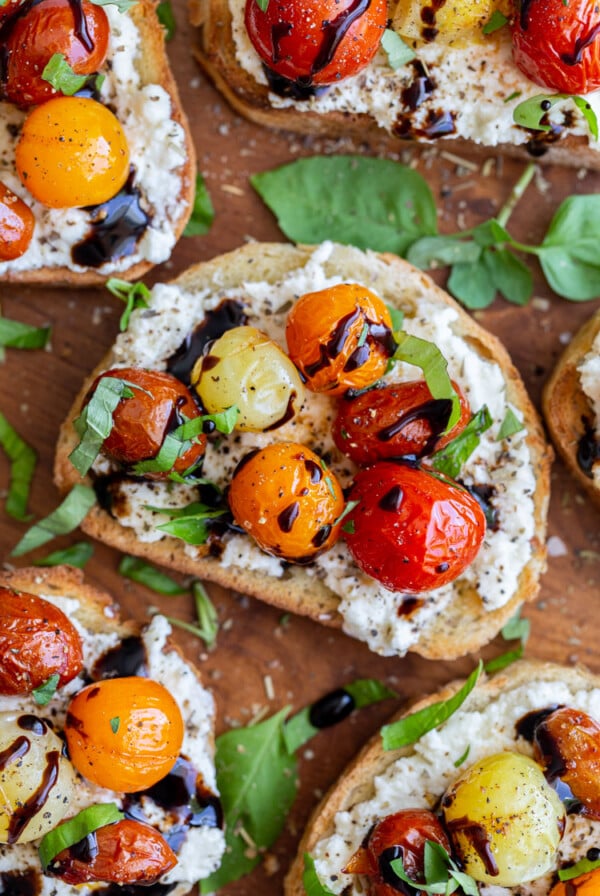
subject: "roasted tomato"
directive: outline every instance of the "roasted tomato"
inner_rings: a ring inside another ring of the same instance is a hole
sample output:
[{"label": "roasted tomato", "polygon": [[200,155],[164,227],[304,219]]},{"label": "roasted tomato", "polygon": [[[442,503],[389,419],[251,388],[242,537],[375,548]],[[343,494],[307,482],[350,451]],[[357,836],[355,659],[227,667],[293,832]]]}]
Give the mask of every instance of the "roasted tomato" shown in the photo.
[{"label": "roasted tomato", "polygon": [[371,830],[365,843],[351,859],[344,871],[346,873],[365,874],[369,879],[368,896],[395,896],[406,891],[404,882],[396,875],[391,867],[391,862],[401,858],[406,874],[417,883],[424,882],[424,851],[426,841],[436,842],[450,852],[450,843],[437,817],[427,809],[406,809],[386,817],[376,824]]},{"label": "roasted tomato", "polygon": [[588,93],[600,88],[600,8],[595,0],[521,0],[520,11],[515,17],[512,32],[514,61],[523,73],[535,83],[568,94]]},{"label": "roasted tomato", "polygon": [[549,896],[597,896],[600,891],[600,869],[597,869],[581,875],[571,880],[557,883],[550,892]]},{"label": "roasted tomato", "polygon": [[86,0],[76,6],[67,0],[41,0],[16,19],[7,41],[4,92],[8,100],[22,106],[27,106],[42,103],[59,93],[41,76],[53,54],[61,54],[76,74],[85,75],[98,71],[107,56],[110,33],[109,21],[103,8]]},{"label": "roasted tomato", "polygon": [[358,72],[368,64],[376,53],[387,24],[388,8],[386,0],[271,0],[264,11],[256,0],[246,0],[245,19],[247,32],[257,52],[268,68],[284,78],[307,85],[322,85],[333,84]]},{"label": "roasted tomato", "polygon": [[390,316],[383,301],[365,287],[353,283],[338,285],[301,296],[291,309],[286,323],[286,336],[289,355],[300,371],[309,389],[334,395],[341,394],[350,388],[359,389],[372,385],[384,372],[395,347]]},{"label": "roasted tomato", "polygon": [[348,499],[359,502],[346,517],[342,532],[357,565],[391,591],[417,593],[441,587],[455,580],[476,557],[485,534],[485,517],[477,501],[455,483],[403,464],[381,461],[357,474]]},{"label": "roasted tomato", "polygon": [[6,587],[0,587],[0,693],[7,695],[28,694],[55,674],[59,675],[58,685],[62,686],[77,676],[83,667],[82,644],[79,634],[65,614],[51,603],[35,595],[23,592],[18,593]]},{"label": "roasted tomato", "polygon": [[600,724],[585,712],[568,707],[562,707],[547,715],[535,728],[534,747],[537,760],[544,766],[547,778],[551,781],[559,778],[569,787],[576,798],[581,801],[587,814],[600,819]]},{"label": "roasted tomato", "polygon": [[100,786],[131,793],[146,789],[168,774],[178,758],[183,738],[184,729],[181,713],[175,700],[166,688],[154,680],[133,676],[124,678],[106,679],[90,685],[78,692],[69,705],[65,725],[65,733],[69,755],[76,769],[85,777]]},{"label": "roasted tomato", "polygon": [[8,261],[19,257],[25,253],[29,246],[34,230],[35,223],[33,214],[29,207],[0,181],[0,261]]},{"label": "roasted tomato", "polygon": [[[133,390],[133,397],[121,399],[113,414],[113,426],[110,434],[103,444],[103,453],[122,464],[130,465],[140,461],[155,458],[161,447],[167,434],[186,419],[193,419],[200,416],[200,412],[189,391],[182,383],[170,374],[133,368],[120,368],[107,371],[97,378],[90,391],[90,395],[101,378],[108,376],[120,378],[140,387]],[[200,463],[204,455],[206,444],[206,436],[201,434],[187,451],[178,458],[174,465],[175,472],[182,473]],[[168,473],[146,473],[146,478],[165,479]]]},{"label": "roasted tomato", "polygon": [[26,118],[15,151],[16,168],[21,182],[40,203],[51,208],[81,207],[101,203],[113,197],[123,186],[129,174],[129,149],[123,129],[115,116],[107,107],[93,99],[61,96],[50,100],[33,109]]},{"label": "roasted tomato", "polygon": [[264,551],[287,560],[299,562],[310,559],[330,548],[338,537],[339,525],[337,521],[344,509],[344,499],[340,485],[331,471],[327,470],[318,456],[307,447],[294,443],[275,443],[241,460],[231,481],[228,498],[234,518],[257,542]]},{"label": "roasted tomato", "polygon": [[125,819],[114,824],[103,826],[75,845],[60,852],[52,862],[48,871],[66,883],[74,885],[89,882],[108,882],[123,885],[139,884],[146,885],[153,883],[177,864],[177,857],[161,834],[151,826],[135,820]]},{"label": "roasted tomato", "polygon": [[25,0],[7,0],[4,5],[0,5],[0,23],[4,19],[9,17],[13,15],[20,6],[24,4]]},{"label": "roasted tomato", "polygon": [[433,399],[425,380],[404,383],[390,384],[361,393],[353,398],[351,393],[339,400],[337,415],[333,425],[333,437],[338,448],[360,465],[368,465],[378,460],[392,457],[413,456],[419,458],[441,448],[462,431],[470,419],[471,413],[469,403],[455,382],[453,386],[460,398],[461,417],[449,433],[444,434],[452,411],[452,402],[448,399]]}]

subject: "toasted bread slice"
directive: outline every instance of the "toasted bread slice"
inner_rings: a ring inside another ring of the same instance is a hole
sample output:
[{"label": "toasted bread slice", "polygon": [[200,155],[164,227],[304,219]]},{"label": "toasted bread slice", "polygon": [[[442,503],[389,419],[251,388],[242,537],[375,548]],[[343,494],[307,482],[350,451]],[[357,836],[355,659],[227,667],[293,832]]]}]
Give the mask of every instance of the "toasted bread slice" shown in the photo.
[{"label": "toasted bread slice", "polygon": [[[72,426],[95,375],[113,366],[166,367],[166,361],[193,328],[224,295],[248,302],[252,290],[268,290],[272,302],[281,303],[311,289],[316,277],[322,283],[338,280],[366,285],[390,305],[402,310],[418,332],[420,312],[452,337],[456,352],[471,352],[478,363],[491,362],[498,384],[472,398],[472,411],[501,394],[523,419],[524,432],[500,449],[500,442],[490,442],[492,452],[505,458],[512,457],[519,443],[525,453],[515,469],[527,470],[528,484],[519,485],[517,502],[525,508],[506,515],[516,518],[523,513],[522,545],[527,558],[516,573],[516,549],[513,544],[514,588],[492,607],[483,582],[458,578],[442,603],[426,594],[426,622],[418,610],[389,638],[407,638],[410,643],[378,640],[397,612],[398,594],[379,623],[343,620],[340,611],[342,596],[326,583],[339,581],[335,569],[323,570],[326,555],[306,567],[287,564],[260,552],[247,536],[224,536],[220,557],[212,556],[208,545],[192,547],[156,529],[166,516],[151,516],[139,525],[126,514],[145,514],[144,505],[161,505],[167,484],[118,483],[118,496],[110,511],[97,504],[82,523],[86,532],[120,549],[252,595],[279,607],[343,629],[369,642],[378,653],[400,654],[409,649],[431,658],[462,656],[490,641],[521,604],[535,596],[545,563],[545,532],[549,485],[550,454],[537,416],[519,376],[501,343],[478,325],[428,277],[399,258],[328,243],[316,248],[276,244],[251,244],[206,263],[195,265],[170,284],[155,288],[150,315],[135,314],[128,330],[85,382],[60,433],[55,465],[55,480],[63,494],[81,479],[68,458],[78,440]],[[203,475],[225,487],[240,452],[273,441],[302,441],[300,430],[320,443],[319,454],[328,453],[332,469],[336,472],[336,454],[328,422],[335,410],[332,398],[307,392],[306,404],[295,419],[271,433],[234,434],[235,441],[227,441],[227,454],[208,450]],[[351,615],[371,586],[377,589],[371,607],[391,598],[351,563],[347,573],[358,586],[347,602]],[[280,313],[273,311],[261,322],[284,347],[285,307]],[[503,590],[505,573],[482,561],[481,578],[493,576],[498,590]],[[193,487],[174,486],[173,496],[182,487],[181,505],[195,500]],[[455,360],[451,375],[461,384],[460,361]],[[328,553],[331,564],[344,548],[339,541],[336,550]],[[337,451],[337,467],[347,468],[348,460]],[[503,418],[505,405],[502,397],[495,413]],[[404,378],[418,378],[415,367]],[[155,340],[165,337],[166,343],[159,347]],[[98,486],[105,480],[95,477]]]},{"label": "toasted bread slice", "polygon": [[[81,638],[83,653],[83,668],[78,676],[57,690],[47,704],[39,705],[32,695],[0,695],[0,711],[30,714],[50,721],[55,733],[61,734],[70,700],[84,686],[103,677],[134,675],[132,659],[137,654],[144,670],[136,672],[158,681],[171,691],[180,708],[184,723],[184,736],[181,755],[195,770],[206,791],[202,801],[211,793],[214,804],[218,802],[214,764],[214,702],[210,693],[202,686],[198,672],[169,639],[170,625],[163,616],[156,615],[146,627],[120,618],[118,606],[107,593],[86,582],[81,571],[70,566],[58,566],[53,568],[31,567],[0,573],[0,587],[36,595],[56,605],[72,622]],[[207,821],[206,827],[188,827],[175,850],[179,863],[158,881],[180,896],[192,889],[199,877],[205,877],[218,867],[225,845],[223,832],[218,825],[213,826]],[[90,894],[97,890],[98,883],[71,885],[54,876],[42,874],[36,841],[0,845],[0,871],[17,884],[20,879],[37,881],[40,893],[50,887],[57,896],[74,896],[78,893]],[[65,820],[93,803],[114,802],[121,806],[126,795],[91,784],[77,773],[76,784],[76,803],[66,811]],[[137,805],[137,811],[167,838],[176,829],[181,832],[181,815],[162,807],[145,793]],[[120,646],[126,643],[130,665],[121,667],[117,658]],[[109,656],[110,671],[102,672],[96,664]]]},{"label": "toasted bread slice", "polygon": [[[579,484],[600,507],[600,468],[596,462],[597,473],[593,475],[593,457],[598,445],[597,429],[598,425],[591,400],[583,389],[579,369],[586,355],[591,352],[594,341],[600,331],[600,310],[587,321],[570,342],[560,357],[543,390],[542,403],[544,417],[554,445],[568,468]],[[586,437],[589,441],[589,463],[585,469],[579,462],[579,447]]]},{"label": "toasted bread slice", "polygon": [[[366,745],[324,797],[309,819],[285,882],[285,896],[302,896],[306,892],[303,883],[305,855],[313,858],[322,883],[328,892],[352,895],[362,892],[356,875],[343,874],[342,869],[368,833],[372,825],[383,817],[403,809],[428,808],[436,811],[446,788],[468,767],[485,757],[509,750],[531,755],[531,744],[516,733],[515,724],[529,713],[564,704],[585,711],[597,719],[600,713],[600,679],[581,667],[571,668],[535,661],[520,661],[489,679],[482,677],[462,706],[445,722],[402,749],[384,751],[379,731]],[[564,838],[560,847],[556,865],[573,863],[584,857],[597,838],[600,822],[569,814]],[[455,682],[395,714],[390,723],[448,699],[455,694],[462,682]],[[551,872],[531,887],[492,887],[497,896],[520,894],[546,896],[557,879]]]},{"label": "toasted bread slice", "polygon": [[[140,193],[140,206],[149,218],[148,225],[125,255],[97,266],[77,264],[71,259],[71,250],[92,231],[92,217],[86,209],[49,209],[34,200],[17,177],[14,160],[14,148],[25,113],[8,102],[0,103],[0,119],[6,127],[8,143],[0,155],[0,179],[32,209],[36,222],[33,239],[26,253],[14,261],[0,262],[0,279],[6,282],[59,286],[101,284],[112,274],[127,279],[137,279],[155,264],[166,260],[189,219],[194,199],[196,166],[195,152],[188,124],[170,68],[165,50],[164,30],[157,17],[154,0],[139,0],[126,12],[120,12],[114,4],[105,7],[111,26],[111,40],[107,59],[100,73],[106,78],[100,92],[101,98],[115,113],[123,127],[130,147],[131,165],[134,172],[133,187]],[[161,179],[170,185],[161,190]]]}]

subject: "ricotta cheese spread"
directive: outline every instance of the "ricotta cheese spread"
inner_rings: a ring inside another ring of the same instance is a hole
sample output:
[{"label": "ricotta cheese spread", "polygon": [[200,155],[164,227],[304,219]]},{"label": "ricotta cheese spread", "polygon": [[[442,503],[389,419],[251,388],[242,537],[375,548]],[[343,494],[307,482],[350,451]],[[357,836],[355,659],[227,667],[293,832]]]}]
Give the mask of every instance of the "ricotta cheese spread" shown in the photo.
[{"label": "ricotta cheese spread", "polygon": [[[585,356],[578,368],[581,386],[593,409],[596,433],[600,438],[600,331],[596,336],[589,351]],[[592,467],[593,478],[596,485],[600,487],[600,462],[596,461]]]},{"label": "ricotta cheese spread", "polygon": [[[596,719],[600,719],[600,689],[573,690],[566,683],[556,680],[542,680],[524,684],[501,693],[482,709],[469,709],[469,700],[444,724],[420,738],[413,746],[410,754],[391,762],[385,771],[373,778],[371,797],[335,814],[333,834],[318,842],[312,852],[318,877],[333,894],[362,894],[355,877],[341,872],[375,821],[404,808],[435,808],[441,796],[459,775],[455,763],[469,747],[467,767],[490,755],[508,750],[532,755],[531,744],[516,735],[515,724],[527,713],[552,705],[567,705],[586,712]],[[566,820],[566,829],[557,854],[556,866],[573,863],[584,857],[588,848],[597,843],[600,836],[600,821],[569,813]],[[514,888],[479,884],[479,893],[485,896],[547,896],[554,882],[551,874]]]},{"label": "ricotta cheese spread", "polygon": [[[456,330],[458,311],[432,300],[422,279],[415,277],[406,288],[404,330],[436,343],[447,360],[450,375],[459,382],[475,412],[486,403],[494,421],[463,468],[460,478],[468,485],[489,485],[493,491],[492,504],[498,516],[498,527],[488,528],[480,553],[461,579],[480,592],[484,612],[503,606],[516,591],[520,574],[530,558],[534,526],[535,477],[525,430],[498,442],[498,431],[507,411],[506,384],[501,368],[478,354]],[[128,330],[119,336],[113,350],[114,366],[135,366],[164,371],[168,359],[205,315],[229,297],[244,302],[249,324],[264,331],[285,350],[285,320],[290,303],[302,294],[343,282],[343,276],[326,274],[325,265],[334,247],[326,242],[315,250],[308,262],[276,283],[246,281],[240,287],[186,292],[171,284],[155,285],[147,310],[133,312]],[[420,595],[423,603],[408,616],[399,616],[397,611],[404,595],[389,591],[357,568],[342,540],[302,570],[323,582],[338,598],[345,632],[368,643],[371,649],[383,655],[402,655],[418,640],[421,629],[453,599],[457,583]],[[351,461],[336,449],[330,429],[336,412],[335,401],[324,394],[309,393],[293,418],[276,430],[263,433],[235,433],[207,446],[202,475],[225,489],[238,462],[249,451],[277,441],[296,441],[307,445],[320,456],[324,456],[344,487],[356,471]],[[147,483],[131,480],[121,485],[114,516],[146,543],[165,536],[156,528],[169,518],[147,507],[182,507],[194,499],[187,484],[157,482]],[[285,561],[264,554],[248,536],[230,533],[223,536],[224,549],[218,562],[227,567],[259,571],[280,579],[287,574]],[[410,365],[396,364],[384,379],[390,382],[420,379],[420,371]],[[196,547],[185,545],[189,556],[201,556]],[[372,256],[368,259],[374,273],[381,262]],[[364,283],[377,292],[373,282]]]},{"label": "ricotta cheese spread", "polygon": [[[172,627],[164,616],[156,615],[141,634],[149,677],[158,681],[168,689],[179,705],[185,725],[184,737],[181,752],[200,773],[207,789],[218,795],[213,755],[214,702],[212,696],[200,683],[193,670],[167,642]],[[39,594],[42,598],[52,603],[65,613],[81,636],[83,653],[83,672],[61,688],[47,705],[39,706],[32,697],[0,696],[0,712],[15,711],[32,714],[50,721],[57,733],[63,729],[67,708],[71,698],[87,683],[86,674],[105,653],[119,644],[120,639],[117,633],[92,632],[80,623],[76,615],[79,605],[77,600],[52,594]],[[172,886],[171,895],[184,896],[198,880],[206,877],[218,868],[225,849],[224,833],[220,828],[190,827],[177,854],[178,864],[159,881]],[[37,896],[76,896],[97,890],[99,885],[68,885],[56,877],[41,874],[36,841],[14,845],[0,844],[0,874],[33,871],[38,881]],[[77,774],[75,796],[68,811],[68,817],[95,803],[113,802],[122,807],[122,795],[93,784]],[[142,798],[144,814],[158,830],[168,831],[173,823],[169,813],[144,794]]]},{"label": "ricotta cheese spread", "polygon": [[[185,202],[181,199],[183,170],[187,157],[184,128],[172,118],[171,99],[163,87],[157,84],[143,85],[139,72],[142,54],[140,32],[130,15],[118,11],[114,4],[104,6],[111,29],[108,56],[101,73],[106,76],[100,91],[101,100],[114,111],[125,132],[135,173],[134,186],[140,190],[142,207],[150,219],[149,225],[137,245],[134,253],[106,263],[97,269],[102,274],[124,271],[141,261],[160,263],[169,257],[176,240],[174,222],[183,215]],[[73,262],[70,250],[86,237],[90,229],[90,215],[84,208],[50,209],[35,200],[22,185],[15,168],[15,148],[26,112],[7,102],[0,102],[0,179],[33,210],[35,221],[34,235],[28,250],[17,259],[0,263],[0,278],[7,274],[46,268],[64,267],[82,273],[86,268]]]}]

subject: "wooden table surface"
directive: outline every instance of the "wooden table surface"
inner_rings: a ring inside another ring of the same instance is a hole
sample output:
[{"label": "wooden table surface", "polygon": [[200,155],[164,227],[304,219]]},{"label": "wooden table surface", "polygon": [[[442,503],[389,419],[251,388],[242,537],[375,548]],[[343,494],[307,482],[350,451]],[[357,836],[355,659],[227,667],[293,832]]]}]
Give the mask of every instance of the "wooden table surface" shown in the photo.
[{"label": "wooden table surface", "polygon": [[[281,612],[253,600],[209,585],[221,621],[217,649],[207,655],[198,639],[177,631],[176,638],[190,658],[198,663],[217,700],[219,732],[236,723],[247,723],[259,712],[273,712],[290,703],[296,709],[356,677],[378,677],[396,689],[402,700],[433,689],[473,668],[473,656],[456,663],[434,663],[410,656],[405,659],[376,657],[362,644],[297,616],[281,624]],[[51,473],[58,428],[84,378],[116,337],[122,305],[103,289],[71,291],[4,287],[0,295],[3,315],[37,325],[53,325],[51,348],[45,352],[8,351],[0,370],[0,409],[22,436],[37,449],[39,459],[29,506],[39,520],[59,504]],[[168,48],[192,128],[200,166],[216,208],[216,219],[208,236],[181,239],[170,261],[153,272],[146,282],[169,279],[193,262],[207,259],[251,239],[282,239],[275,222],[248,184],[248,176],[301,156],[352,150],[350,146],[264,131],[236,117],[202,75],[191,56],[191,32],[186,23],[184,0],[176,0],[177,35]],[[559,461],[553,467],[549,531],[551,552],[538,599],[525,610],[533,626],[526,654],[567,664],[581,662],[600,674],[600,651],[596,626],[600,621],[600,549],[597,512],[574,484]],[[279,894],[284,873],[310,809],[356,751],[399,703],[389,702],[358,712],[336,728],[320,733],[303,752],[300,767],[300,793],[284,833],[274,848],[267,873],[262,869],[222,891],[228,894]],[[542,387],[565,341],[598,306],[598,301],[578,304],[553,297],[536,270],[535,298],[523,309],[499,300],[478,319],[506,343],[538,407]],[[499,209],[523,169],[523,163],[499,159],[481,173],[481,156],[464,164],[433,151],[419,158],[407,145],[391,149],[387,156],[411,160],[428,180],[438,202],[441,229],[449,231],[481,221]],[[516,237],[529,242],[540,240],[560,200],[569,194],[600,191],[600,175],[547,167],[539,172],[509,224]],[[121,578],[117,572],[118,553],[98,544],[86,571],[91,581],[108,589],[128,613],[143,620],[150,605],[183,619],[193,618],[190,597],[162,598]],[[26,527],[5,516],[0,508],[0,558],[4,561]],[[0,455],[0,488],[7,487],[8,465]],[[77,533],[53,542],[52,548],[64,546],[82,537]],[[483,653],[487,657],[505,650],[500,638]],[[274,697],[265,690],[266,675],[272,680]],[[353,147],[367,153],[370,147]]]}]

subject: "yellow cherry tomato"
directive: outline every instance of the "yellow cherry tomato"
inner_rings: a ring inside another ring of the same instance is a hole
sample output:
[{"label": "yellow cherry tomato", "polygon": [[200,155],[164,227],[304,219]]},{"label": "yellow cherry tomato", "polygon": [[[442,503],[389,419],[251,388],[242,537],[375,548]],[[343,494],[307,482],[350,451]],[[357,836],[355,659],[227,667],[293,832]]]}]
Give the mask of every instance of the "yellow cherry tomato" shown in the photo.
[{"label": "yellow cherry tomato", "polygon": [[549,896],[597,896],[600,891],[600,869],[596,869],[579,876],[571,880],[557,883],[550,892]]},{"label": "yellow cherry tomato", "polygon": [[57,97],[33,109],[25,120],[15,152],[17,172],[23,184],[38,201],[51,208],[67,208],[99,204],[113,197],[123,186],[129,174],[129,150],[126,138],[119,121],[107,107],[93,99],[74,97]]},{"label": "yellow cherry tomato", "polygon": [[70,759],[77,770],[86,778],[100,786],[131,793],[146,789],[168,774],[179,756],[184,732],[182,716],[176,701],[164,686],[149,678],[133,677],[107,679],[92,684],[78,692],[69,705],[65,725],[65,732]]}]

